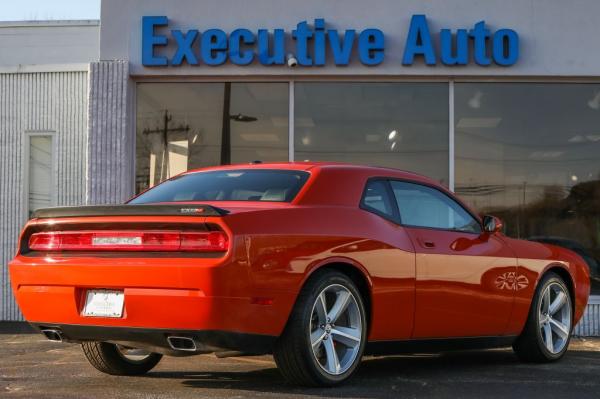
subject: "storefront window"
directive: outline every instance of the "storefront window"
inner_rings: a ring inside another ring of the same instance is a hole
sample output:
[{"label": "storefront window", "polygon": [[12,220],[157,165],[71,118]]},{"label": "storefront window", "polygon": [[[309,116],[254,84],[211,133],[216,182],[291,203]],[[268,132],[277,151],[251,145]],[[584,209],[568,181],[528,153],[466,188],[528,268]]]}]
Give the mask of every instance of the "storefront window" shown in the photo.
[{"label": "storefront window", "polygon": [[137,87],[136,193],[179,173],[195,168],[224,164],[245,163],[257,160],[266,161],[288,161],[288,87],[287,83],[140,83]]},{"label": "storefront window", "polygon": [[333,161],[398,168],[416,172],[432,177],[447,186],[448,183],[448,83],[395,83],[301,82],[295,84],[295,160]]},{"label": "storefront window", "polygon": [[506,220],[506,232],[509,236],[546,242],[567,247],[579,253],[590,265],[594,278],[592,291],[600,295],[600,85],[591,84],[457,83],[455,89],[456,192],[482,213],[493,214]]}]

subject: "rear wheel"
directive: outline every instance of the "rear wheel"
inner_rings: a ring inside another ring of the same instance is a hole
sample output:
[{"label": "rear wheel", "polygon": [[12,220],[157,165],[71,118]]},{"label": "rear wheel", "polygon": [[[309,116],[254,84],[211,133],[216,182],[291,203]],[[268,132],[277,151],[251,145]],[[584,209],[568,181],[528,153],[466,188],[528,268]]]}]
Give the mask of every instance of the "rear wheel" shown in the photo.
[{"label": "rear wheel", "polygon": [[569,290],[562,278],[557,274],[550,272],[542,277],[535,294],[524,330],[512,347],[520,360],[532,362],[550,362],[560,359],[566,352],[570,341],[572,326],[572,304]]},{"label": "rear wheel", "polygon": [[156,366],[161,359],[162,355],[145,351],[140,349],[128,348],[120,345],[103,342],[83,342],[82,347],[83,351],[90,364],[100,371],[112,375],[140,375],[146,373]]},{"label": "rear wheel", "polygon": [[287,380],[296,384],[312,386],[326,386],[338,384],[348,379],[356,370],[360,362],[366,341],[366,313],[361,295],[352,280],[345,275],[336,271],[326,271],[315,276],[303,287],[284,332],[275,344],[274,357],[278,367]]}]

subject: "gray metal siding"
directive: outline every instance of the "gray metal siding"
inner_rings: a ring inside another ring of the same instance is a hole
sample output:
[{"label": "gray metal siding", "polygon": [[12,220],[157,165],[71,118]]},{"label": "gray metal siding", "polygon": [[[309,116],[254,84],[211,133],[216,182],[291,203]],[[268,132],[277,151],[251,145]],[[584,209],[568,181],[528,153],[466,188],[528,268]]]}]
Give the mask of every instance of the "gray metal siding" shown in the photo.
[{"label": "gray metal siding", "polygon": [[575,328],[572,335],[584,337],[595,336],[600,336],[600,296],[591,296],[585,312],[583,317]]},{"label": "gray metal siding", "polygon": [[128,63],[123,61],[100,61],[90,65],[89,120],[88,156],[89,158],[87,203],[92,204],[101,204],[120,203],[129,198],[133,193],[134,162],[133,157],[134,135],[131,129],[132,125],[129,121],[133,113],[128,111],[128,102],[131,92],[128,67]]},{"label": "gray metal siding", "polygon": [[55,164],[56,200],[58,205],[70,205],[83,204],[85,200],[85,185],[87,126],[87,72],[83,71],[70,72],[33,73],[19,74],[0,74],[0,258],[1,262],[0,289],[0,320],[23,320],[14,301],[9,281],[7,263],[14,255],[20,230],[25,221],[25,212],[23,178],[26,160],[22,158],[25,132],[54,132],[56,143]]}]

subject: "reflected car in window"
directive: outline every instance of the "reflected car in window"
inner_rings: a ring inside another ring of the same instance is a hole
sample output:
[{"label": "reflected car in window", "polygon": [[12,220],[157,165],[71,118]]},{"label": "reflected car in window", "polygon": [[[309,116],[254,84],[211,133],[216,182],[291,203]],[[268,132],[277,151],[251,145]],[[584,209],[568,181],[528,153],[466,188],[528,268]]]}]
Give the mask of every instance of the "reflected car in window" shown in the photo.
[{"label": "reflected car in window", "polygon": [[152,369],[165,354],[178,356],[215,353],[219,356],[273,354],[280,371],[289,381],[304,385],[334,385],[346,381],[357,369],[363,355],[511,346],[522,361],[549,362],[560,359],[567,349],[572,329],[584,312],[590,291],[589,269],[584,259],[573,251],[550,244],[512,239],[502,234],[503,222],[494,216],[481,217],[440,184],[417,174],[391,169],[328,163],[303,162],[225,166],[188,171],[147,190],[123,205],[52,208],[37,210],[22,232],[18,253],[9,265],[13,291],[26,319],[52,341],[80,342],[89,362],[101,372],[118,375],[140,375]]}]

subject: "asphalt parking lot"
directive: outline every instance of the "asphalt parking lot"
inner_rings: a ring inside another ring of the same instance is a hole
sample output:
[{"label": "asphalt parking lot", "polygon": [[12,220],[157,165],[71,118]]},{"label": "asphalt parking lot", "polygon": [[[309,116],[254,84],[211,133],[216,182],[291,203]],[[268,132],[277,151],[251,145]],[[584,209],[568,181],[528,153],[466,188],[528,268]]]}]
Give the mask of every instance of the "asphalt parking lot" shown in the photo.
[{"label": "asphalt parking lot", "polygon": [[325,389],[309,389],[290,386],[280,376],[270,356],[220,359],[207,355],[185,358],[164,358],[152,372],[143,377],[114,377],[101,374],[88,365],[78,345],[53,343],[36,334],[0,334],[0,397],[15,398],[49,397],[56,398],[247,398],[257,397],[278,398],[308,398],[331,397],[358,398],[423,397],[482,398],[510,397],[533,398],[569,397],[576,398],[600,398],[600,339],[574,339],[565,358],[560,363],[540,365],[520,364],[509,350],[476,351],[435,355],[419,355],[378,358],[366,358],[359,372],[351,382],[341,387]]}]

